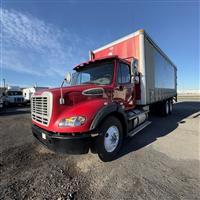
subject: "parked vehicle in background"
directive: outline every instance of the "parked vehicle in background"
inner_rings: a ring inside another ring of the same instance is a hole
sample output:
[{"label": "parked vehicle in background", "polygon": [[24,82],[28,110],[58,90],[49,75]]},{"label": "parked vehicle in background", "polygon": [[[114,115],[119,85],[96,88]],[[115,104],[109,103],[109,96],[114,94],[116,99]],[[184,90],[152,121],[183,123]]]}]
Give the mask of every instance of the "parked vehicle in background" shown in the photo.
[{"label": "parked vehicle in background", "polygon": [[3,96],[0,96],[0,108],[1,110],[4,106],[4,103]]},{"label": "parked vehicle in background", "polygon": [[24,104],[25,100],[24,102],[24,98],[21,90],[20,87],[16,86],[8,86],[5,91],[5,104],[8,105],[13,105]]},{"label": "parked vehicle in background", "polygon": [[31,98],[33,94],[37,91],[41,90],[48,89],[48,87],[41,87],[33,86],[35,87],[23,88],[22,92],[23,90],[23,94],[25,102],[26,103],[30,103]]},{"label": "parked vehicle in background", "polygon": [[4,107],[5,101],[5,87],[0,87],[0,108],[2,109]]},{"label": "parked vehicle in background", "polygon": [[68,153],[87,153],[90,149],[97,152],[100,158],[104,161],[109,161],[116,157],[122,145],[124,138],[133,136],[151,123],[148,119],[148,114],[151,106],[159,111],[164,116],[171,114],[173,109],[173,99],[176,99],[177,93],[177,71],[176,67],[171,61],[155,43],[143,29],[138,31],[91,52],[89,61],[79,64],[74,68],[75,72],[73,75],[67,74],[65,79],[68,84],[71,79],[71,86],[58,88],[41,91],[34,94],[31,101],[32,129],[34,137],[44,145],[57,152]]}]

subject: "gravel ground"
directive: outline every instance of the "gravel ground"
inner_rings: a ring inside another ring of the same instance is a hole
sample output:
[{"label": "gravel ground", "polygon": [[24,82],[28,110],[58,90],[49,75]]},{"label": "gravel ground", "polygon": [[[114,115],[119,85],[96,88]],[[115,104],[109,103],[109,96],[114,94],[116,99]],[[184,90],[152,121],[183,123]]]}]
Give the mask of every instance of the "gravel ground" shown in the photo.
[{"label": "gravel ground", "polygon": [[199,139],[200,129],[200,102],[194,99],[191,101],[180,102],[174,105],[174,114],[166,118],[151,117],[152,124],[131,139],[126,140],[124,146],[117,159],[111,162],[104,163],[98,159],[98,155],[90,153],[83,155],[58,155],[35,143],[31,134],[31,126],[29,108],[10,109],[6,112],[0,113],[0,151],[1,155],[0,162],[0,199],[53,199],[57,200],[68,199],[138,199],[166,199],[186,199],[184,200],[200,199],[200,186],[199,188],[200,174]]}]

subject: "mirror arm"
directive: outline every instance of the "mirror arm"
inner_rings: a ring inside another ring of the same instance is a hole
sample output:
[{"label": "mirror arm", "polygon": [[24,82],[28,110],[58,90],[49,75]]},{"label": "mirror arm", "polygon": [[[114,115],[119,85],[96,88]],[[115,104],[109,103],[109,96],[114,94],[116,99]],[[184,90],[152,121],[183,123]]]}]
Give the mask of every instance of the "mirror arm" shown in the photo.
[{"label": "mirror arm", "polygon": [[68,84],[71,82],[71,74],[69,73],[67,73],[64,80],[63,81],[61,85],[60,90],[61,95],[59,101],[60,105],[66,104],[65,103],[65,99],[63,97],[63,86],[65,82]]},{"label": "mirror arm", "polygon": [[66,79],[64,79],[61,85],[61,89],[62,88]]},{"label": "mirror arm", "polygon": [[59,100],[60,105],[63,105],[65,102],[63,96],[63,92],[62,88],[66,79],[64,79],[64,81],[62,83],[60,88],[61,96]]}]

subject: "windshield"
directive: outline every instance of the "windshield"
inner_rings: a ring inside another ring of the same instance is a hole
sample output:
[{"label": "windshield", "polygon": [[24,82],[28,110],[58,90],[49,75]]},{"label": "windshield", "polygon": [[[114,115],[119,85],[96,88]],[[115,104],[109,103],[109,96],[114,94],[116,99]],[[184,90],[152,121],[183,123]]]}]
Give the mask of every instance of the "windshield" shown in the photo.
[{"label": "windshield", "polygon": [[112,83],[113,77],[114,67],[114,63],[108,62],[107,62],[105,63],[92,64],[76,72],[72,75],[72,81],[71,85],[92,84],[101,85],[109,85]]},{"label": "windshield", "polygon": [[22,92],[20,91],[8,91],[7,94],[9,96],[18,96],[22,95]]}]

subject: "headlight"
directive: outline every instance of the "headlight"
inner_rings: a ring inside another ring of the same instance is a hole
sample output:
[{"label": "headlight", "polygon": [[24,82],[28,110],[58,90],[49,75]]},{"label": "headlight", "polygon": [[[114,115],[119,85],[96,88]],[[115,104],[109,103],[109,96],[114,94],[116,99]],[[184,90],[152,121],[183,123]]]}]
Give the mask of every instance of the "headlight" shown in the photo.
[{"label": "headlight", "polygon": [[73,127],[80,126],[84,124],[86,120],[86,118],[82,116],[73,116],[75,117],[66,118],[61,120],[58,125],[60,127]]}]

